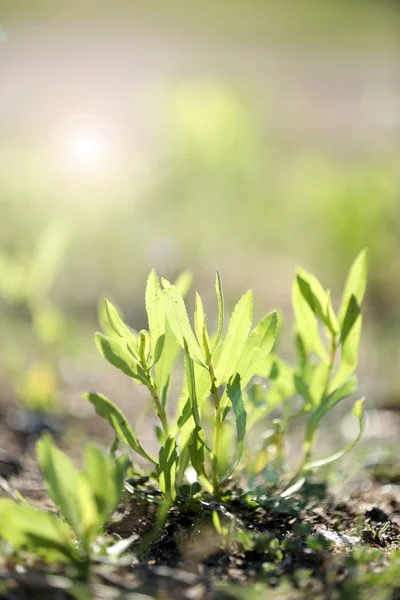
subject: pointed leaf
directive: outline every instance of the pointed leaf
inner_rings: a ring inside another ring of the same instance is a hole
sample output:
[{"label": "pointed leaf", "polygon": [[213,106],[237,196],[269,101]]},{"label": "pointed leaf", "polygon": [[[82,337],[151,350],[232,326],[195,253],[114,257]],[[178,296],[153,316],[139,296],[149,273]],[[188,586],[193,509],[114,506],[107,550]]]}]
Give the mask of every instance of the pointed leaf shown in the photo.
[{"label": "pointed leaf", "polygon": [[210,357],[210,341],[208,336],[207,327],[206,317],[203,305],[201,298],[196,291],[196,298],[194,318],[194,322],[195,330],[198,342],[203,349],[206,356]]},{"label": "pointed leaf", "polygon": [[166,322],[162,351],[159,359],[155,367],[155,380],[159,394],[163,407],[165,407],[167,399],[167,394],[171,378],[173,366],[178,356],[180,347],[178,342],[168,322]]},{"label": "pointed leaf", "polygon": [[81,517],[76,495],[76,490],[79,476],[79,472],[68,457],[58,449],[50,435],[45,435],[37,442],[36,447],[37,457],[41,471],[43,475],[48,493],[63,515],[69,525],[73,528],[77,535],[82,535],[81,526]]},{"label": "pointed leaf", "polygon": [[368,254],[367,249],[363,249],[356,258],[350,269],[349,274],[346,281],[342,299],[342,302],[339,314],[339,320],[342,325],[343,323],[350,299],[353,294],[357,302],[360,307],[365,293],[367,283],[368,261],[367,263]]},{"label": "pointed leaf", "polygon": [[301,342],[304,353],[307,357],[310,353],[314,353],[324,361],[328,361],[328,357],[320,336],[317,319],[307,300],[304,297],[300,287],[297,277],[293,286],[292,299],[295,316],[295,328],[298,338]]},{"label": "pointed leaf", "polygon": [[332,387],[338,387],[352,375],[356,368],[358,361],[359,349],[362,325],[362,318],[359,305],[354,295],[351,294],[348,306],[343,318],[340,341],[341,345],[341,360],[339,368],[332,382]]},{"label": "pointed leaf", "polygon": [[240,375],[243,390],[253,376],[263,374],[265,369],[265,365],[269,363],[268,356],[272,349],[274,342],[278,319],[277,312],[273,311],[264,317],[252,331],[246,343],[242,353],[235,367],[236,372]]},{"label": "pointed leaf", "polygon": [[253,292],[250,290],[244,294],[236,305],[228,326],[228,331],[222,346],[221,353],[215,369],[216,378],[219,386],[224,383],[235,373],[236,365],[242,353],[248,337],[252,322],[253,300]]},{"label": "pointed leaf", "polygon": [[147,282],[145,297],[146,308],[148,320],[151,348],[151,359],[155,364],[156,351],[157,345],[165,333],[165,314],[162,296],[162,292],[156,272],[152,269]]},{"label": "pointed leaf", "polygon": [[227,394],[232,403],[236,421],[238,448],[238,456],[235,465],[235,469],[241,458],[243,453],[243,452],[246,429],[246,421],[247,417],[243,401],[240,378],[239,374],[237,374],[229,380],[227,387]]},{"label": "pointed leaf", "polygon": [[97,414],[106,420],[114,430],[120,441],[130,447],[138,454],[152,463],[156,465],[156,460],[149,455],[141,446],[122,412],[108,399],[104,396],[98,394],[90,393],[83,396],[92,403]]},{"label": "pointed leaf", "polygon": [[95,343],[101,355],[112,365],[140,383],[146,385],[149,383],[149,378],[141,366],[128,350],[123,347],[120,342],[115,339],[105,336],[100,333],[95,333]]},{"label": "pointed leaf", "polygon": [[202,429],[200,429],[196,426],[191,435],[189,443],[189,448],[190,460],[192,465],[196,472],[200,476],[204,474],[204,460],[205,462],[204,448],[205,444],[204,439],[204,434]]},{"label": "pointed leaf", "polygon": [[203,350],[199,345],[192,330],[187,314],[185,305],[182,297],[178,290],[175,286],[171,285],[163,289],[164,304],[166,315],[170,326],[181,347],[184,348],[184,338],[187,342],[189,351],[193,359],[199,364],[205,365],[205,358]]},{"label": "pointed leaf", "polygon": [[176,472],[178,464],[178,455],[176,449],[176,442],[175,438],[169,437],[160,449],[159,456],[159,463],[156,468],[159,480],[160,489],[165,497],[168,501],[174,501],[176,497]]},{"label": "pointed leaf", "polygon": [[217,299],[218,307],[218,323],[217,332],[214,343],[212,349],[212,354],[218,346],[220,342],[222,336],[224,321],[224,302],[222,284],[219,272],[217,269],[216,276],[216,285],[215,283]]},{"label": "pointed leaf", "polygon": [[122,493],[125,473],[128,465],[128,461],[126,456],[121,456],[115,461],[94,444],[90,444],[85,448],[84,463],[84,473],[89,483],[96,505],[98,514],[102,523],[106,522],[118,504]]},{"label": "pointed leaf", "polygon": [[324,399],[312,416],[310,417],[307,428],[306,435],[306,441],[311,440],[321,421],[325,415],[329,412],[342,400],[348,397],[354,393],[356,386],[356,378],[353,378],[348,381],[336,389]]},{"label": "pointed leaf", "polygon": [[193,361],[190,356],[187,345],[186,340],[184,340],[185,354],[185,362],[186,378],[191,408],[191,412],[193,416],[196,426],[201,430],[202,428],[198,406],[197,401],[195,378],[194,366]]}]

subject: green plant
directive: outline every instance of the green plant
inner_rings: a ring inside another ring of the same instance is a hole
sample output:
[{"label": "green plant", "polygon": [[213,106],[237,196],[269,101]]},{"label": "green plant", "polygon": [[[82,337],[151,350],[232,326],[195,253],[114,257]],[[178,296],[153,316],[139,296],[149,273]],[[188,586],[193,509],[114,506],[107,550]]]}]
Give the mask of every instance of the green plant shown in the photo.
[{"label": "green plant", "polygon": [[[124,323],[115,307],[105,300],[106,327],[109,334],[96,333],[96,343],[101,354],[115,367],[147,388],[160,424],[155,430],[160,445],[158,457],[154,457],[143,447],[122,413],[110,400],[98,394],[86,394],[97,413],[108,421],[115,431],[114,450],[120,441],[131,447],[139,456],[152,464],[153,472],[165,497],[172,502],[175,498],[178,486],[184,482],[189,465],[205,489],[218,499],[225,481],[237,470],[244,454],[246,459],[242,465],[246,470],[271,468],[271,447],[275,448],[275,465],[281,470],[285,459],[285,440],[290,424],[295,417],[305,416],[307,421],[301,465],[282,495],[289,495],[301,486],[310,471],[340,458],[358,442],[364,427],[363,400],[356,401],[353,412],[360,424],[359,433],[350,445],[328,457],[318,460],[313,459],[314,448],[322,420],[338,403],[355,391],[356,379],[352,376],[357,364],[361,327],[361,303],[365,292],[367,271],[366,254],[363,250],[355,261],[349,273],[338,314],[333,311],[330,290],[324,290],[316,278],[302,269],[298,270],[293,290],[293,303],[295,315],[295,337],[299,364],[291,366],[271,352],[275,339],[278,320],[276,311],[268,314],[251,330],[253,297],[251,291],[246,292],[236,305],[224,337],[224,306],[221,280],[217,272],[216,289],[218,309],[217,331],[210,335],[202,300],[197,292],[192,329],[185,305],[180,282],[174,286],[164,279],[160,283],[154,271],[149,276],[146,291],[146,305],[149,329],[135,332]],[[282,417],[273,421],[273,430],[260,447],[260,456],[254,462],[254,449],[245,451],[245,435],[276,408],[281,409]],[[185,377],[175,416],[171,422],[167,409],[171,405],[170,380],[179,349],[183,351]],[[256,375],[269,381],[269,389],[258,397],[250,383]],[[293,411],[293,399],[302,398],[301,410]]]},{"label": "green plant", "polygon": [[[156,431],[160,446],[158,458],[152,457],[142,446],[124,416],[111,401],[97,394],[88,394],[87,399],[94,404],[98,414],[107,419],[115,430],[116,439],[124,442],[154,466],[161,490],[167,498],[175,499],[177,484],[183,481],[187,467],[191,464],[201,483],[217,498],[224,482],[234,471],[242,456],[246,429],[246,413],[242,394],[250,379],[261,370],[274,343],[277,320],[276,312],[270,313],[251,331],[253,300],[252,291],[246,292],[238,302],[231,317],[226,336],[223,336],[224,320],[224,306],[221,280],[217,272],[216,289],[218,308],[218,325],[216,334],[209,335],[205,311],[200,297],[197,293],[193,330],[190,324],[179,283],[175,286],[163,279],[161,286],[154,270],[149,277],[146,290],[146,306],[150,331],[133,332],[123,322],[114,306],[106,300],[106,310],[109,324],[113,330],[113,337],[96,334],[96,343],[102,355],[113,365],[148,389],[161,426]],[[173,366],[180,348],[184,351],[185,380],[175,419],[170,423],[166,411]],[[222,430],[233,426],[227,418],[232,408],[237,438],[236,458],[225,470],[221,447]]]},{"label": "green plant", "polygon": [[[50,290],[59,270],[67,242],[66,229],[54,221],[42,233],[30,257],[23,254],[12,257],[4,253],[0,253],[0,297],[9,309],[7,328],[11,324],[14,336],[20,334],[24,337],[13,345],[8,344],[5,352],[1,351],[1,358],[8,378],[15,391],[26,407],[31,410],[50,410],[57,406],[59,385],[56,363],[57,352],[65,327],[65,318],[50,299]],[[29,328],[26,327],[26,319],[29,323]]]},{"label": "green plant", "polygon": [[0,498],[0,537],[11,544],[15,550],[30,550],[50,561],[73,562],[78,568],[81,575],[87,576],[90,568],[90,560],[94,553],[93,544],[108,522],[121,497],[128,461],[126,456],[122,456],[115,461],[100,450],[97,446],[89,444],[85,449],[83,471],[78,471],[68,457],[56,447],[52,438],[47,434],[37,444],[37,456],[49,495],[60,512],[62,517],[44,510],[38,510],[23,500],[19,503],[9,498]]},{"label": "green plant", "polygon": [[[333,310],[330,290],[325,290],[314,275],[302,269],[298,269],[293,287],[294,329],[295,344],[297,352],[297,365],[291,366],[274,355],[270,355],[270,364],[265,366],[264,374],[269,378],[271,386],[266,396],[267,406],[256,406],[253,412],[253,424],[265,417],[273,407],[281,405],[283,417],[275,423],[275,428],[267,442],[274,445],[283,454],[283,441],[294,418],[303,417],[307,419],[303,447],[303,457],[297,471],[283,495],[289,495],[301,486],[309,472],[339,459],[352,449],[361,437],[365,425],[363,405],[364,398],[356,401],[352,412],[359,422],[359,433],[347,447],[321,459],[313,459],[314,450],[322,420],[337,404],[354,393],[356,388],[356,379],[353,374],[357,366],[362,323],[361,306],[365,292],[367,279],[367,253],[364,249],[354,261],[346,281],[338,314]],[[293,402],[297,397],[302,400],[301,409],[293,411]],[[264,464],[261,446],[261,466]],[[248,397],[254,402],[254,393]]]}]

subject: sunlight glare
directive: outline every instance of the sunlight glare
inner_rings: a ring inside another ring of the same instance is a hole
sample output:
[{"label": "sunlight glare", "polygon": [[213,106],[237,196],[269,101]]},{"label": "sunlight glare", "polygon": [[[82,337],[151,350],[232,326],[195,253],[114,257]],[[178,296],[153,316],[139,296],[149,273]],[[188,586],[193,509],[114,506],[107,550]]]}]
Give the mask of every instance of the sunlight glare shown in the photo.
[{"label": "sunlight glare", "polygon": [[80,115],[69,119],[61,126],[57,136],[60,160],[63,170],[67,170],[71,176],[100,176],[110,171],[116,160],[116,132],[113,126],[103,117],[92,115]]}]

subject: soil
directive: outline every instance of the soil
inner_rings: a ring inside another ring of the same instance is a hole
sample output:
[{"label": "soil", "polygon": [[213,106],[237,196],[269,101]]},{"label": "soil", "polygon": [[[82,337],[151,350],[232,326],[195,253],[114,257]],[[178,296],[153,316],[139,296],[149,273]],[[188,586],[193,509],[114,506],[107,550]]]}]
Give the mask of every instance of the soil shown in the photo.
[{"label": "soil", "polygon": [[[34,563],[29,569],[11,562],[0,567],[0,581],[5,584],[2,598],[17,600],[33,599],[108,598],[199,600],[270,597],[284,586],[286,591],[278,598],[348,598],[348,585],[353,578],[351,563],[357,548],[378,550],[378,566],[371,561],[371,571],[382,568],[379,562],[398,548],[400,540],[400,485],[391,482],[388,470],[378,471],[343,500],[329,493],[324,482],[309,481],[295,497],[285,500],[274,498],[279,490],[271,489],[260,495],[254,506],[240,487],[228,486],[220,503],[204,496],[192,499],[181,493],[160,528],[155,525],[161,496],[145,478],[130,481],[132,492],[126,494],[106,532],[106,536],[132,537],[132,543],[124,559],[113,565],[100,562],[94,568],[90,589],[79,581],[73,590],[69,570]],[[2,494],[13,495],[17,489],[29,500],[40,507],[53,508],[47,495],[34,457],[33,444],[39,431],[14,430],[4,415],[0,422],[0,485]],[[222,526],[226,528],[227,535],[223,540],[216,532],[212,517],[214,512],[218,514]],[[391,595],[382,597],[395,600],[400,592],[400,573],[398,581],[392,581]],[[48,422],[44,428],[59,434],[59,424]],[[258,596],[251,586],[261,583],[264,591]],[[356,598],[367,598],[362,590]]]}]

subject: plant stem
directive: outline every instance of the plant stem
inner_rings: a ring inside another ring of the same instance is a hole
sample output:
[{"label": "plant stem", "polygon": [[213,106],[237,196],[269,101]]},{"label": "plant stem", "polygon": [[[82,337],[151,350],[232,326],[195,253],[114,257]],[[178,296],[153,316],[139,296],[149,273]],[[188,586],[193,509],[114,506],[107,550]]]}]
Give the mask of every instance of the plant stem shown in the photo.
[{"label": "plant stem", "polygon": [[163,406],[158,395],[156,384],[152,381],[148,387],[149,390],[155,405],[156,412],[161,422],[162,426],[164,432],[166,437],[168,438],[170,433],[169,428],[168,420]]},{"label": "plant stem", "polygon": [[220,442],[221,418],[221,412],[220,401],[217,388],[215,375],[212,363],[209,363],[209,371],[211,382],[211,386],[210,390],[214,401],[215,414],[214,421],[214,439],[212,463],[212,479],[214,495],[216,499],[218,499],[219,493],[218,468],[218,462]]},{"label": "plant stem", "polygon": [[[329,365],[326,379],[325,383],[321,397],[320,403],[322,403],[328,394],[331,380],[334,368],[335,359],[338,346],[337,342],[334,336],[332,336],[331,343]],[[313,434],[312,439],[308,440],[305,451],[303,459],[299,468],[299,474],[304,475],[306,468],[309,461],[313,452],[317,437],[318,431],[317,429]]]},{"label": "plant stem", "polygon": [[[307,466],[310,461],[314,448],[318,431],[315,431],[311,439],[307,440],[304,444],[305,449],[303,458],[296,472],[287,485],[284,491],[291,487],[299,480],[307,474]],[[332,377],[338,344],[334,336],[332,336],[331,343],[328,371],[320,402],[323,402],[328,393],[331,380]]]}]

